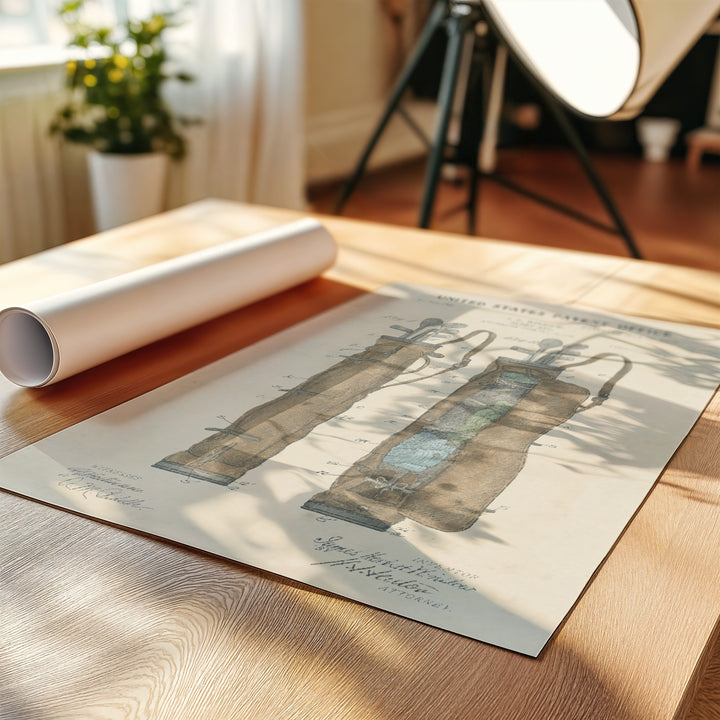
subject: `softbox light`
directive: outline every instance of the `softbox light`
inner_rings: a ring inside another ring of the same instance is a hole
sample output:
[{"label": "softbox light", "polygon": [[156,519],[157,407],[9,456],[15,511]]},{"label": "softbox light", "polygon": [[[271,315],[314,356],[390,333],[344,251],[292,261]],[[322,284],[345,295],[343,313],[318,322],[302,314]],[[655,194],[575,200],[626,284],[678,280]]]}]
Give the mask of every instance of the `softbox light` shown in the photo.
[{"label": "softbox light", "polygon": [[720,3],[716,0],[484,0],[483,6],[499,34],[520,62],[557,98],[577,113],[593,118],[629,119],[639,114],[661,84],[718,14]]}]

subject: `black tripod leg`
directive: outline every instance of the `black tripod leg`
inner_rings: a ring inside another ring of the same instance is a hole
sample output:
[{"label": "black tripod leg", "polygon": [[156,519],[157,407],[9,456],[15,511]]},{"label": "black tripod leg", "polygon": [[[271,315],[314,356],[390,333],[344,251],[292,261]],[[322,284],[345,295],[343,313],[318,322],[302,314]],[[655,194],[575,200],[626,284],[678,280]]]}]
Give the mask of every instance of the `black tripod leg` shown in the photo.
[{"label": "black tripod leg", "polygon": [[452,111],[453,101],[461,58],[465,33],[469,28],[471,20],[469,15],[451,15],[447,23],[448,42],[437,101],[439,115],[437,124],[435,141],[429,158],[419,222],[419,227],[428,228],[430,223],[440,171],[445,151],[447,134]]},{"label": "black tripod leg", "polygon": [[558,102],[545,91],[541,89],[546,105],[553,114],[556,120],[569,142],[586,174],[603,203],[608,214],[612,219],[617,229],[618,234],[622,237],[632,258],[643,259],[637,247],[631,234],[608,191],[598,173],[577,132]]},{"label": "black tripod leg", "polygon": [[467,207],[468,217],[467,234],[473,236],[477,233],[477,212],[480,189],[479,179],[480,173],[477,167],[470,166],[470,176],[468,190],[468,203]]},{"label": "black tripod leg", "polygon": [[[487,96],[493,64],[487,47],[482,47],[480,51],[482,55],[482,70],[469,86],[466,101],[465,115],[463,119],[467,138],[468,156],[467,161],[469,173],[467,210],[467,234],[472,236],[477,233],[480,184],[480,172],[478,168],[478,158],[482,131],[487,113],[488,100]],[[481,110],[480,117],[475,110],[479,105]],[[479,84],[482,92],[477,92]]]},{"label": "black tripod leg", "polygon": [[489,37],[485,36],[477,40],[477,54],[481,59],[480,67],[468,87],[465,112],[463,120],[465,133],[467,137],[469,178],[467,211],[468,215],[467,233],[474,236],[477,232],[481,169],[478,166],[479,156],[482,137],[488,121],[494,84],[495,67],[497,62],[497,45],[491,42]]},{"label": "black tripod leg", "polygon": [[378,123],[360,158],[352,175],[344,185],[341,195],[336,205],[335,212],[339,214],[361,178],[371,154],[385,129],[387,124],[396,110],[407,88],[416,68],[423,56],[437,29],[441,27],[447,15],[447,0],[437,0],[427,20],[410,59],[405,66],[394,87],[383,114]]}]

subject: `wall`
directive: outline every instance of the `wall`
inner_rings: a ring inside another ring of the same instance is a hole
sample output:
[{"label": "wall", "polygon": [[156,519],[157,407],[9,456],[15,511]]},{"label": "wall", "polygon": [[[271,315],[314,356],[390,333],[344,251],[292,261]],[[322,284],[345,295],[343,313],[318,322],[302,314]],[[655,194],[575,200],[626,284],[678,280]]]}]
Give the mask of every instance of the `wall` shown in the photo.
[{"label": "wall", "polygon": [[[313,183],[346,176],[354,167],[385,106],[389,92],[407,53],[412,48],[419,24],[423,18],[424,0],[305,0],[306,16],[306,143],[308,182]],[[399,117],[394,117],[371,158],[369,166],[374,167],[420,155],[425,151],[423,144]],[[411,101],[403,105],[427,132],[431,134],[434,121],[434,103]],[[394,10],[402,19],[395,25],[389,17]]]}]

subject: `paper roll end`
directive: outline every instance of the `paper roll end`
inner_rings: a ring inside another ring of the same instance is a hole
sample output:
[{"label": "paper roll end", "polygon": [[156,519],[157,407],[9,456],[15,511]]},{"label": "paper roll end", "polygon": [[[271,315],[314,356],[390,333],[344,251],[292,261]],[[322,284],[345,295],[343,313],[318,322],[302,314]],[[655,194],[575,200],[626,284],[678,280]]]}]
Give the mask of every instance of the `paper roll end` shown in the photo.
[{"label": "paper roll end", "polygon": [[50,332],[40,319],[34,314],[26,309],[13,307],[3,310],[0,314],[0,372],[17,385],[28,387],[40,387],[51,381],[57,372],[58,358],[54,341]]}]

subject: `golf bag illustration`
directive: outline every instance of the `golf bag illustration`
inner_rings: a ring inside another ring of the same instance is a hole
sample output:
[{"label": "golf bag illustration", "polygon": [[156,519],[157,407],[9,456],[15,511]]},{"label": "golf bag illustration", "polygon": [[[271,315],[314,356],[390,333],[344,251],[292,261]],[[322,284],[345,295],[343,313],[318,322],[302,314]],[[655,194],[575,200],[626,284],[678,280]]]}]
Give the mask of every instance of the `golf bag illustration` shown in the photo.
[{"label": "golf bag illustration", "polygon": [[[602,353],[578,362],[562,364],[561,357],[577,355],[582,346],[578,342],[546,353],[549,348],[561,345],[560,340],[546,339],[525,361],[499,357],[446,398],[441,400],[401,431],[392,435],[343,473],[328,490],[315,495],[302,506],[306,509],[382,531],[407,518],[439,531],[456,532],[470,528],[487,507],[522,470],[529,447],[541,436],[579,412],[600,404],[609,396],[616,382],[631,369],[631,361],[613,353]],[[591,393],[585,388],[558,378],[565,369],[595,362],[605,358],[620,359],[621,369],[601,387],[596,397],[586,404]]]},{"label": "golf bag illustration", "polygon": [[320,424],[346,411],[355,403],[394,380],[398,382],[398,377],[406,373],[416,373],[428,366],[432,357],[444,357],[437,351],[444,346],[465,341],[481,333],[486,333],[487,337],[481,344],[468,350],[458,363],[439,372],[467,365],[473,355],[485,348],[496,336],[488,331],[476,330],[458,338],[457,331],[466,326],[455,323],[448,323],[436,318],[425,318],[415,329],[392,325],[391,329],[402,331],[398,336],[382,335],[373,344],[285,391],[279,397],[251,409],[225,428],[206,428],[214,433],[185,450],[169,455],[153,465],[158,468],[223,485],[228,485],[293,443],[303,438]]}]

